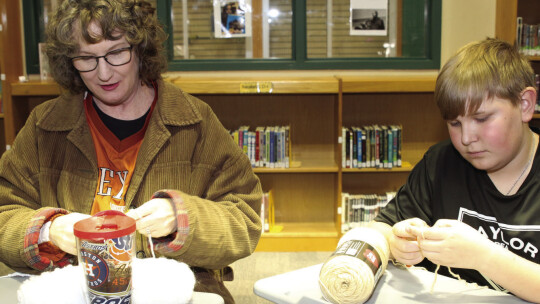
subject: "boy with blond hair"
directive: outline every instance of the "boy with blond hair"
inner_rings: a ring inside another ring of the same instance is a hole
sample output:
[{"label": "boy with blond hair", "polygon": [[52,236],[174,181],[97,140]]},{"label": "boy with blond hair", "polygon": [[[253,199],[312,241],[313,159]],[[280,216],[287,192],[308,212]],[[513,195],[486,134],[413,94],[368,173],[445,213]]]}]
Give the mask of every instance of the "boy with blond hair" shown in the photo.
[{"label": "boy with blond hair", "polygon": [[508,43],[490,38],[463,46],[442,68],[436,81],[435,98],[443,119],[447,122],[450,139],[437,144],[430,148],[412,171],[406,183],[399,190],[396,196],[375,220],[374,226],[384,233],[390,245],[392,258],[406,265],[420,265],[432,270],[441,265],[439,272],[449,274],[449,270],[470,282],[511,293],[527,301],[540,302],[540,267],[539,263],[540,233],[540,157],[537,152],[540,130],[528,126],[534,114],[537,93],[534,82],[534,73],[527,59]]}]

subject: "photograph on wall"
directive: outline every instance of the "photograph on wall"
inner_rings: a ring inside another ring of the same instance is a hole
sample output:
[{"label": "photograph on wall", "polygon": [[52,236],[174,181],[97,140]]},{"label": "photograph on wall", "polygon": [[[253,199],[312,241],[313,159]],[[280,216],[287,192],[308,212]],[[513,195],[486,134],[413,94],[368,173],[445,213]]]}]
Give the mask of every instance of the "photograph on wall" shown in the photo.
[{"label": "photograph on wall", "polygon": [[350,35],[359,36],[386,36],[388,33],[388,0],[350,0]]},{"label": "photograph on wall", "polygon": [[250,37],[252,32],[251,13],[251,0],[214,0],[214,33],[216,38],[248,37]]}]

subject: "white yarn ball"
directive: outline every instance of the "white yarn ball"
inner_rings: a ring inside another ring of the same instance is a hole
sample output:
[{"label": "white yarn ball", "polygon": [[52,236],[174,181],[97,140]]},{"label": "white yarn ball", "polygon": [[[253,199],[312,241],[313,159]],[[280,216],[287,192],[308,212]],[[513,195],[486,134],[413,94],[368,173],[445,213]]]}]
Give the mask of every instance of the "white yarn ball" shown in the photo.
[{"label": "white yarn ball", "polygon": [[17,294],[19,304],[63,304],[86,303],[86,283],[83,271],[79,266],[69,265],[63,268],[58,268],[53,271],[43,273],[38,276],[33,276],[25,280],[18,289]]},{"label": "white yarn ball", "polygon": [[156,304],[154,303],[167,304],[188,303],[191,299],[195,283],[195,277],[192,271],[187,264],[164,258],[150,258],[146,259],[134,259],[132,266],[132,282],[133,286],[132,295],[133,302],[137,304]]},{"label": "white yarn ball", "polygon": [[[195,283],[195,277],[188,265],[171,259],[161,258],[134,259],[132,263],[132,303],[143,304],[172,304],[187,303],[191,300]],[[79,266],[70,265],[63,268],[33,276],[23,282],[17,292],[19,304],[63,304],[86,303],[87,299],[86,290],[86,280],[83,269]]]},{"label": "white yarn ball", "polygon": [[[349,231],[339,240],[337,249],[334,253],[322,266],[319,276],[319,284],[324,297],[329,301],[336,304],[344,304],[363,303],[368,300],[372,293],[378,280],[387,267],[389,254],[389,246],[384,236],[376,230],[365,227],[358,227]],[[378,258],[370,249],[370,247],[374,249],[378,255]]]}]

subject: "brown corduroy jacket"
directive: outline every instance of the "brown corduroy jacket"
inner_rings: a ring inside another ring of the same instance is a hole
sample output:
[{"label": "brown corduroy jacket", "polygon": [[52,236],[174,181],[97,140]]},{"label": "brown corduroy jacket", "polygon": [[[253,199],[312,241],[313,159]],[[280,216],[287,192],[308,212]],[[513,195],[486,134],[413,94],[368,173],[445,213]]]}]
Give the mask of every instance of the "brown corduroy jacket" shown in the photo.
[{"label": "brown corduroy jacket", "polygon": [[[158,101],[149,123],[137,160],[133,176],[125,197],[127,207],[137,207],[149,200],[157,190],[170,189],[180,191],[189,217],[189,234],[182,249],[165,255],[190,265],[210,269],[222,269],[231,263],[252,253],[257,245],[261,232],[261,222],[259,215],[262,192],[259,180],[253,172],[249,160],[235,143],[207,104],[167,82],[158,82]],[[97,184],[98,168],[91,134],[85,118],[82,95],[69,97],[62,96],[39,105],[33,110],[10,150],[3,155],[0,161],[0,260],[15,270],[30,272],[32,263],[25,259],[25,235],[31,219],[42,208],[60,208],[71,212],[90,213]]]}]

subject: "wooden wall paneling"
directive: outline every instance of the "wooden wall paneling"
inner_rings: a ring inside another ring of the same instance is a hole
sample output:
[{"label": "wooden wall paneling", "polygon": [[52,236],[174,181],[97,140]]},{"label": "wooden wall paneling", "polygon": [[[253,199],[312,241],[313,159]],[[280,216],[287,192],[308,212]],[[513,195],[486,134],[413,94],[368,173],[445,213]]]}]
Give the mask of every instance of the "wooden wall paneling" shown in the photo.
[{"label": "wooden wall paneling", "polygon": [[[517,0],[518,2],[517,7],[517,11],[516,15],[523,18],[523,22],[529,24],[536,24],[540,23],[540,1],[536,0]],[[513,12],[511,11],[506,13],[509,14]]]},{"label": "wooden wall paneling", "polygon": [[516,40],[516,27],[517,23],[516,21],[518,0],[497,0],[496,5],[496,14],[495,37],[504,40],[510,43],[514,44]]},{"label": "wooden wall paneling", "polygon": [[362,173],[356,172],[343,172],[343,192],[353,194],[383,194],[388,191],[396,191],[405,183],[410,171],[402,171],[384,170],[380,170],[375,172],[366,172]]},{"label": "wooden wall paneling", "polygon": [[3,51],[3,60],[1,73],[6,76],[2,83],[2,90],[3,100],[5,141],[8,146],[12,144],[14,140],[17,128],[18,120],[27,118],[20,117],[17,108],[13,104],[11,93],[11,83],[17,81],[19,76],[24,75],[23,66],[23,61],[21,19],[21,10],[20,1],[8,0],[0,0],[0,5],[2,29],[1,36]]},{"label": "wooden wall paneling", "polygon": [[264,16],[263,15],[262,0],[253,0],[252,3],[252,46],[253,58],[263,58],[263,24],[262,26]]}]

